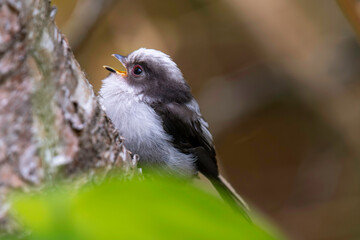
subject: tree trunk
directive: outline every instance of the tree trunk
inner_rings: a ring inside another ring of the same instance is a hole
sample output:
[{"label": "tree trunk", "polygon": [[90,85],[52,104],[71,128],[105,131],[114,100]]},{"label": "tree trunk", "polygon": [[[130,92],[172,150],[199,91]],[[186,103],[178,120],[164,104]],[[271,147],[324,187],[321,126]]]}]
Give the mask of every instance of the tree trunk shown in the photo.
[{"label": "tree trunk", "polygon": [[51,7],[48,0],[0,0],[0,219],[4,227],[7,221],[6,214],[7,210],[6,197],[11,189],[26,189],[32,186],[38,186],[52,179],[59,177],[69,179],[80,174],[88,176],[102,169],[104,173],[115,167],[127,170],[136,169],[136,157],[132,159],[128,151],[124,148],[120,137],[98,103],[91,86],[86,79],[71,51],[67,41],[54,24],[56,9]]}]

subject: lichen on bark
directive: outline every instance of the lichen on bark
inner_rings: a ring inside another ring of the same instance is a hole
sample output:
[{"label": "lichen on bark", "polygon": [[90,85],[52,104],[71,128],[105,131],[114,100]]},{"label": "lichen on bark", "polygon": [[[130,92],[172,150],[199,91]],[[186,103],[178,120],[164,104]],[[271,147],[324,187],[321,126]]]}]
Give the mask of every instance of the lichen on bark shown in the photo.
[{"label": "lichen on bark", "polygon": [[136,161],[124,147],[120,137],[110,121],[102,110],[90,85],[71,51],[66,39],[59,31],[54,22],[55,10],[47,0],[2,0],[0,4],[0,219],[2,226],[6,226],[7,220],[5,208],[6,197],[12,189],[27,189],[34,186],[38,187],[54,178],[71,179],[77,176],[90,176],[95,172],[100,171],[104,173],[113,168],[122,169],[130,173],[136,170]]}]

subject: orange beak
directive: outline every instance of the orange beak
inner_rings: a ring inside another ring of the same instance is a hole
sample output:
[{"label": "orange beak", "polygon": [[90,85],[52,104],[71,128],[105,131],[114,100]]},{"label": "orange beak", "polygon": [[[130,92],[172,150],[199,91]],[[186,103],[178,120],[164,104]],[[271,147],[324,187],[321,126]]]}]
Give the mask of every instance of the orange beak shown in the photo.
[{"label": "orange beak", "polygon": [[109,71],[113,73],[119,74],[120,75],[125,76],[127,75],[126,71],[121,71],[113,68],[109,66],[104,65],[103,68],[104,68]]},{"label": "orange beak", "polygon": [[[121,71],[116,69],[109,66],[104,65],[103,67],[107,70],[113,73],[118,74],[123,76],[127,76],[127,72],[125,71]],[[123,65],[125,68],[126,70],[126,67],[123,60],[125,59],[125,57],[121,55],[117,54],[112,54],[112,56],[119,60]]]}]

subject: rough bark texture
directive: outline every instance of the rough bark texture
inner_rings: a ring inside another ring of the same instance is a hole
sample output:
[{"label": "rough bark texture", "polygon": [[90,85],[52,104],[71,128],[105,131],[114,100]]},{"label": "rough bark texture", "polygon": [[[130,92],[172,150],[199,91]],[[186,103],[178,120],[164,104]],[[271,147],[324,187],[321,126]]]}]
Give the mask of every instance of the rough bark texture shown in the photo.
[{"label": "rough bark texture", "polygon": [[129,152],[123,147],[121,139],[99,105],[91,87],[73,56],[66,39],[62,36],[53,21],[56,11],[47,0],[0,0],[0,218],[2,224],[6,223],[6,197],[8,192],[13,189],[26,189],[32,186],[38,186],[54,178],[63,177],[70,178],[84,172],[88,176],[96,171],[103,170],[107,171],[115,166],[127,169],[135,169],[136,159],[131,159]]}]

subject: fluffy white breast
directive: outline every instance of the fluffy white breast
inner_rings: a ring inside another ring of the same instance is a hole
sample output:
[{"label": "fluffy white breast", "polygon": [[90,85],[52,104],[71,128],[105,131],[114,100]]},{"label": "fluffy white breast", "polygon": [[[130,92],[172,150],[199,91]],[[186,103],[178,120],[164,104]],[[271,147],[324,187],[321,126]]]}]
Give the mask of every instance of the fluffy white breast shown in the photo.
[{"label": "fluffy white breast", "polygon": [[136,91],[136,89],[129,85],[120,75],[110,74],[104,81],[99,93],[99,100],[105,109],[108,116],[112,121],[119,132],[125,139],[124,143],[127,148],[134,153],[140,154],[140,161],[144,162],[159,163],[159,165],[177,172],[183,175],[191,175],[195,173],[194,162],[193,156],[183,154],[171,145],[171,137],[164,130],[162,126],[162,122],[160,118],[152,108],[142,101],[143,96]]}]

